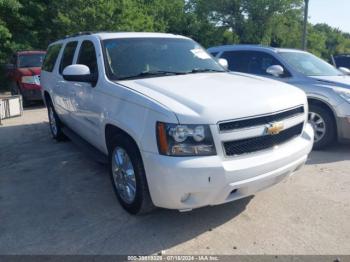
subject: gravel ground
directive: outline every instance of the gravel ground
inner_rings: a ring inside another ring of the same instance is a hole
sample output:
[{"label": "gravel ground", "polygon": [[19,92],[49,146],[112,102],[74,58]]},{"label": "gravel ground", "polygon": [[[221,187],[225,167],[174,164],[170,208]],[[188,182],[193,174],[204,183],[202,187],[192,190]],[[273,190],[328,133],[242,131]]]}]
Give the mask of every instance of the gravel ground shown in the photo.
[{"label": "gravel ground", "polygon": [[323,152],[313,152],[306,166],[295,175],[281,183],[252,197],[220,206],[203,208],[186,213],[166,210],[157,210],[151,214],[139,217],[132,216],[123,211],[116,200],[109,179],[106,167],[95,162],[83,153],[71,142],[57,143],[50,138],[45,108],[28,108],[22,117],[5,120],[0,128],[0,254],[153,254],[161,252],[165,254],[320,254],[334,255],[350,254],[350,145],[337,145]]}]

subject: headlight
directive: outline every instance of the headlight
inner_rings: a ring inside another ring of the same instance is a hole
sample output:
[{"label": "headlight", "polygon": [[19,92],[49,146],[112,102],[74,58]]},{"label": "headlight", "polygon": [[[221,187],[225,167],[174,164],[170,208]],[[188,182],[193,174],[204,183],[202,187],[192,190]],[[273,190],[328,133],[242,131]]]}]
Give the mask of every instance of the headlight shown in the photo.
[{"label": "headlight", "polygon": [[212,136],[210,129],[208,125],[182,125],[157,122],[157,137],[159,153],[163,155],[176,156],[203,156],[216,155],[216,152]]},{"label": "headlight", "polygon": [[35,84],[39,85],[40,84],[39,77],[37,76],[23,76],[21,80],[22,83],[29,84]]},{"label": "headlight", "polygon": [[344,99],[348,102],[350,103],[350,90],[343,88],[334,88],[333,90]]}]

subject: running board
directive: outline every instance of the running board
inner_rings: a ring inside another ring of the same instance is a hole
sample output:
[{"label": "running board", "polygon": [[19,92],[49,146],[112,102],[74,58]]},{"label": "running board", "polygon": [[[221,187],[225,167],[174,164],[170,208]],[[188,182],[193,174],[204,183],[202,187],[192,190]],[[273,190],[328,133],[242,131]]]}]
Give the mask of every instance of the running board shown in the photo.
[{"label": "running board", "polygon": [[107,164],[108,162],[108,157],[97,149],[84,139],[72,130],[66,127],[62,127],[62,130],[65,135],[76,145],[86,154],[92,158],[97,162],[103,164]]}]

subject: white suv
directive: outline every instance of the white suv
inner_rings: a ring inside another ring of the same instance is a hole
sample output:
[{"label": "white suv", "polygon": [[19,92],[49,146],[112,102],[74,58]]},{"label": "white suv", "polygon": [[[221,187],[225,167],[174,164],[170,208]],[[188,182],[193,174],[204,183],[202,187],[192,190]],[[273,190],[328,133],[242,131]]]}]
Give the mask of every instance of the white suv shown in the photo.
[{"label": "white suv", "polygon": [[240,73],[230,74],[198,44],[189,38],[177,35],[153,33],[85,33],[66,38],[50,44],[43,66],[41,77],[44,99],[48,108],[51,132],[55,139],[60,140],[68,133],[77,135],[109,158],[109,167],[112,181],[117,197],[124,208],[134,214],[147,212],[155,206],[183,211],[204,206],[221,204],[251,195],[280,181],[304,165],[313,143],[313,130],[307,122],[307,100],[303,91],[283,83]]}]

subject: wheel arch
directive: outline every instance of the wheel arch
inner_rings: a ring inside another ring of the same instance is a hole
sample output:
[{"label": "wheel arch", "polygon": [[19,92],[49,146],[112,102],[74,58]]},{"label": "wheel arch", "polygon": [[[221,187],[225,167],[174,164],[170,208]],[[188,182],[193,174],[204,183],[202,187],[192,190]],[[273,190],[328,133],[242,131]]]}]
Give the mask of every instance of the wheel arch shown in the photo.
[{"label": "wheel arch", "polygon": [[114,124],[108,123],[105,126],[104,132],[105,136],[105,143],[107,151],[108,152],[110,152],[111,148],[110,147],[110,142],[116,134],[121,134],[129,138],[137,148],[140,155],[142,157],[140,148],[138,143],[137,143],[135,138],[127,132]]},{"label": "wheel arch", "polygon": [[51,101],[52,104],[52,100],[50,95],[48,91],[45,90],[44,93],[44,102],[47,106]]},{"label": "wheel arch", "polygon": [[308,104],[311,105],[316,105],[321,107],[328,111],[332,117],[333,120],[335,125],[336,130],[335,131],[337,137],[335,138],[338,138],[338,128],[336,119],[336,115],[330,104],[324,101],[317,98],[312,97],[308,97]]}]

